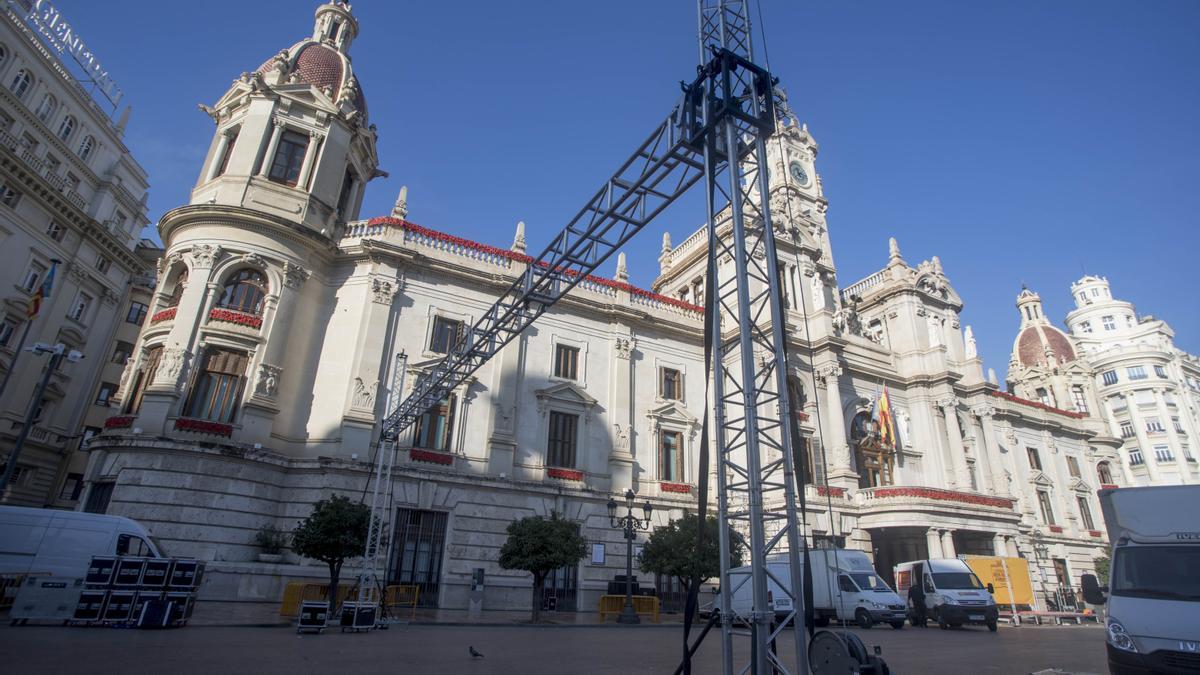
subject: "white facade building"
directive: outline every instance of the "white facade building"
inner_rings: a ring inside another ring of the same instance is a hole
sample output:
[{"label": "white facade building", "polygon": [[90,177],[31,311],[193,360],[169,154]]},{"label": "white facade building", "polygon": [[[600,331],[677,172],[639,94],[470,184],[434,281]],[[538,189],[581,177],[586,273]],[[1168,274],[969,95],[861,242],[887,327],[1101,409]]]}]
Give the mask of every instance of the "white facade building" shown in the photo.
[{"label": "white facade building", "polygon": [[[131,280],[154,269],[138,236],[148,221],[146,215],[147,175],[121,140],[129,111],[115,124],[46,45],[20,6],[24,3],[9,2],[0,7],[0,290],[0,377],[11,377],[0,401],[0,465],[12,450],[48,358],[15,351],[28,326],[27,348],[36,343],[61,343],[87,356],[81,363],[66,363],[52,376],[38,417],[19,458],[13,482],[0,500],[21,505],[74,507],[86,459],[78,450],[89,415],[104,418],[123,363],[113,364],[110,344],[129,316]],[[51,296],[30,325],[26,319],[28,302],[43,282],[53,259],[60,260]]]},{"label": "white facade building", "polygon": [[[358,219],[363,188],[380,170],[362,86],[354,76],[348,51],[359,26],[344,3],[319,6],[312,35],[240,77],[209,111],[217,129],[189,204],[165,214],[159,225],[166,251],[147,323],[121,386],[122,411],[92,443],[87,479],[90,505],[144,522],[172,555],[194,555],[210,561],[206,595],[277,600],[282,580],[323,574],[290,554],[286,565],[257,563],[254,533],[268,523],[288,530],[330,491],[359,496],[367,479],[396,353],[409,355],[410,377],[431,366],[531,262],[520,225],[510,246],[472,242],[409,222],[403,195],[390,216]],[[1003,392],[986,379],[969,328],[959,325],[963,304],[937,258],[909,266],[893,239],[884,269],[844,288],[838,282],[817,160],[818,145],[806,128],[791,120],[772,142],[772,201],[787,299],[793,394],[801,402],[809,543],[832,541],[867,550],[888,578],[893,563],[922,557],[991,552],[1030,557],[1042,595],[1076,586],[1106,549],[1095,495],[1102,467],[1116,463],[1121,442],[1101,417]],[[500,570],[496,562],[508,522],[529,514],[563,513],[604,550],[546,582],[559,608],[590,609],[625,563],[622,536],[609,526],[605,503],[630,488],[654,503],[657,525],[695,507],[699,434],[704,411],[702,276],[706,237],[703,229],[674,246],[665,237],[653,291],[629,286],[623,256],[612,279],[590,278],[417,423],[405,441],[395,476],[389,581],[421,584],[428,604],[464,609],[473,570],[486,570],[485,608],[526,607],[528,575]],[[870,409],[885,384],[895,409],[900,443],[895,452],[881,446],[869,423]]]}]

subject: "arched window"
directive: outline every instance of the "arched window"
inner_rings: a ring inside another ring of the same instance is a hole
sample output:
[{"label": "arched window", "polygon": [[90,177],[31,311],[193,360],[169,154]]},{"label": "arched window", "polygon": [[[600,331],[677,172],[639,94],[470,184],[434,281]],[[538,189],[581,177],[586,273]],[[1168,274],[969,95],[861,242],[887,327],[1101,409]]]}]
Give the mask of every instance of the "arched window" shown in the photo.
[{"label": "arched window", "polygon": [[61,140],[68,141],[75,127],[76,122],[72,116],[68,115],[61,121],[58,131],[58,135]]},{"label": "arched window", "polygon": [[53,115],[57,108],[58,103],[54,96],[47,93],[44,96],[36,112],[37,117],[45,123]]},{"label": "arched window", "polygon": [[165,308],[177,307],[181,299],[182,294],[186,287],[188,276],[188,270],[185,266],[178,275],[173,288],[164,305]]},{"label": "arched window", "polygon": [[10,85],[10,90],[19,98],[23,98],[24,94],[28,91],[32,82],[32,78],[27,70],[22,67],[15,75]]},{"label": "arched window", "polygon": [[94,149],[95,143],[94,138],[90,135],[86,135],[79,146],[78,154],[81,160],[87,160]]},{"label": "arched window", "polygon": [[860,488],[869,488],[893,484],[894,478],[894,454],[891,448],[885,446],[880,440],[875,423],[868,412],[860,412],[853,419],[851,425],[851,441],[854,448],[858,471]]},{"label": "arched window", "polygon": [[136,414],[139,410],[146,388],[153,382],[163,351],[163,347],[160,345],[149,348],[146,352],[142,362],[129,384],[130,390],[124,393],[125,414]]},{"label": "arched window", "polygon": [[229,277],[224,286],[224,290],[220,303],[222,307],[256,315],[261,313],[263,301],[267,290],[266,280],[262,273],[253,269],[245,268]]},{"label": "arched window", "polygon": [[1113,478],[1109,464],[1106,460],[1097,464],[1097,470],[1099,481],[1102,485],[1110,485],[1115,484]]}]

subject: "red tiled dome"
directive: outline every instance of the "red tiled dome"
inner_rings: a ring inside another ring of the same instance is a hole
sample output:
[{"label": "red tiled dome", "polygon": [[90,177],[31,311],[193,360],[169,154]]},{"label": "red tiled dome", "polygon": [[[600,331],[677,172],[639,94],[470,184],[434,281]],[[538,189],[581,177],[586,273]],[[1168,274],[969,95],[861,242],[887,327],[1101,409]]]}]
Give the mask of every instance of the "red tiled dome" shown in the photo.
[{"label": "red tiled dome", "polygon": [[332,91],[332,97],[336,100],[343,81],[343,67],[341,57],[336,50],[320,44],[311,43],[301,48],[295,62],[294,68],[300,75],[301,81],[313,85],[322,91],[326,87],[330,87]]},{"label": "red tiled dome", "polygon": [[1016,350],[1019,361],[1026,367],[1039,366],[1047,366],[1045,348],[1049,345],[1058,363],[1073,362],[1076,358],[1074,350],[1066,336],[1059,330],[1051,326],[1028,326],[1018,336]]}]

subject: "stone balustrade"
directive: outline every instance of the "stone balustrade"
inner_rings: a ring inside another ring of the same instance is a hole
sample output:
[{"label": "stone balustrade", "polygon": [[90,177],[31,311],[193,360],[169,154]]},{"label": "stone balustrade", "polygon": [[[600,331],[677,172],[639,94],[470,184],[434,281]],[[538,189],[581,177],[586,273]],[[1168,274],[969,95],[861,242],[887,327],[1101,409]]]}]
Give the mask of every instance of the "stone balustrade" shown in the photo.
[{"label": "stone balustrade", "polygon": [[882,486],[858,490],[855,494],[856,501],[863,506],[871,506],[889,503],[905,504],[939,502],[955,502],[967,505],[1010,511],[1015,509],[1015,501],[1008,498],[945,489],[914,486]]},{"label": "stone balustrade", "polygon": [[851,296],[857,295],[861,297],[865,291],[875,286],[882,284],[886,279],[886,275],[887,269],[877,272],[841,290],[841,297],[844,302],[848,301]]}]

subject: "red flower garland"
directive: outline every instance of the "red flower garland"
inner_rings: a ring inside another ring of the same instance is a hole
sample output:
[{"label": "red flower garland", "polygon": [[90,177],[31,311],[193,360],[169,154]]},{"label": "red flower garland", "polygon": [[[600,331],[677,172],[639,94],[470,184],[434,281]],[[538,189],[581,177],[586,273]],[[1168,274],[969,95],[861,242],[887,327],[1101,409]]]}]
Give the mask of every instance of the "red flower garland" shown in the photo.
[{"label": "red flower garland", "polygon": [[794,414],[799,421],[803,422],[807,422],[810,418],[810,414],[800,411],[796,411]]},{"label": "red flower garland", "polygon": [[1097,538],[1101,537],[1101,532],[1097,530],[1089,530],[1089,535]]},{"label": "red flower garland", "polygon": [[133,416],[114,416],[107,419],[104,424],[104,429],[110,429],[127,428],[131,427],[135,417]]},{"label": "red flower garland", "polygon": [[228,437],[232,436],[233,429],[232,425],[212,421],[187,418],[176,418],[174,425],[175,430],[216,435]]},{"label": "red flower garland", "polygon": [[828,486],[817,486],[816,489],[818,495],[824,497],[830,496],[837,497],[844,497],[846,494],[846,489],[844,488]]},{"label": "red flower garland", "polygon": [[158,312],[151,317],[150,323],[153,324],[163,321],[176,318],[177,307],[171,307]]},{"label": "red flower garland", "polygon": [[1023,405],[1067,416],[1076,419],[1082,419],[1087,416],[1077,412],[1069,411],[1046,405],[1042,403],[1018,397],[1007,392],[995,391],[989,391],[990,395]]},{"label": "red flower garland", "polygon": [[1114,484],[1101,484],[1100,487],[1102,489],[1118,489],[1119,487],[1118,485]]},{"label": "red flower garland", "polygon": [[664,482],[660,482],[660,489],[664,492],[679,493],[690,494],[692,489],[690,485],[681,483]]},{"label": "red flower garland", "polygon": [[262,317],[234,310],[219,308],[213,308],[210,312],[209,316],[210,320],[221,321],[228,322],[257,329],[261,328],[263,322]]},{"label": "red flower garland", "polygon": [[584,477],[583,471],[574,470],[554,467],[546,468],[546,473],[548,477],[574,481],[582,481]]},{"label": "red flower garland", "polygon": [[1056,525],[1050,525],[1048,529],[1054,533],[1063,533],[1063,527]]},{"label": "red flower garland", "polygon": [[454,456],[448,453],[426,450],[413,447],[410,451],[410,458],[415,461],[420,461],[450,466],[454,464]]},{"label": "red flower garland", "polygon": [[875,498],[899,497],[916,497],[936,500],[951,501],[1000,508],[1013,509],[1013,501],[1005,498],[985,496],[932,488],[912,487],[883,487],[874,489],[873,494]]},{"label": "red flower garland", "polygon": [[[535,263],[534,257],[514,251],[484,244],[417,225],[408,221],[391,217],[377,217],[368,220],[368,226],[385,225],[397,227],[428,238],[511,260],[527,264]],[[687,302],[652,292],[626,283],[589,275],[584,278],[590,282],[607,287],[626,291],[632,294],[698,313],[703,313],[705,308]],[[577,276],[579,272],[566,268],[563,273],[569,276]]]}]

